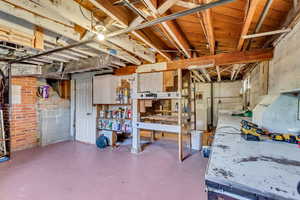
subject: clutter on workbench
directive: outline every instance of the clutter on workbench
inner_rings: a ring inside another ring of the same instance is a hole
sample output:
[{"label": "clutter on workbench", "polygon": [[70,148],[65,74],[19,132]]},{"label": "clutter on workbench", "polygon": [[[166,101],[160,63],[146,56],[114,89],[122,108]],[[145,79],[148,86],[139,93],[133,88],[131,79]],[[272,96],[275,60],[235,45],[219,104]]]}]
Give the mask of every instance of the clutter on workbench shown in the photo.
[{"label": "clutter on workbench", "polygon": [[295,144],[300,144],[300,134],[298,135],[287,133],[270,133],[268,130],[260,128],[259,127],[258,125],[251,122],[245,121],[247,120],[242,120],[241,123],[241,134],[244,139],[251,141],[259,141],[271,139],[271,140],[285,142]]},{"label": "clutter on workbench", "polygon": [[237,113],[232,113],[232,116],[245,117],[252,117],[253,115],[252,111],[248,110],[243,112]]}]

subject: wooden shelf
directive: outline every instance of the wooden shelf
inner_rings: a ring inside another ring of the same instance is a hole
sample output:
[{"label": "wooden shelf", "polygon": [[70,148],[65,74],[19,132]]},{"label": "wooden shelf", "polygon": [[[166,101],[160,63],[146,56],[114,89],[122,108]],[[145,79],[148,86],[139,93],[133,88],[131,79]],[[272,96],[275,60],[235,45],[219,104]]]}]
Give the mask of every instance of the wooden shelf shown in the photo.
[{"label": "wooden shelf", "polygon": [[97,119],[102,120],[133,120],[130,118],[102,118],[100,117]]},{"label": "wooden shelf", "polygon": [[101,105],[114,106],[131,106],[131,104],[93,104],[96,105]]},{"label": "wooden shelf", "polygon": [[103,128],[97,128],[98,131],[104,130],[109,131],[122,132],[124,131],[120,130],[116,130]]}]

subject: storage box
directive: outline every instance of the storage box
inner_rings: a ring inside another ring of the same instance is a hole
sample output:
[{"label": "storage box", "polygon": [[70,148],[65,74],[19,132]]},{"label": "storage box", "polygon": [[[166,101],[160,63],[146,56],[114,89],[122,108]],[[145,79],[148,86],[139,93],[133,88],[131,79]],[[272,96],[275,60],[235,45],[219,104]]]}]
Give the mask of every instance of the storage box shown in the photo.
[{"label": "storage box", "polygon": [[191,137],[192,149],[194,150],[198,150],[200,151],[202,147],[202,143],[201,139],[202,137],[203,131],[193,130],[191,132]]}]

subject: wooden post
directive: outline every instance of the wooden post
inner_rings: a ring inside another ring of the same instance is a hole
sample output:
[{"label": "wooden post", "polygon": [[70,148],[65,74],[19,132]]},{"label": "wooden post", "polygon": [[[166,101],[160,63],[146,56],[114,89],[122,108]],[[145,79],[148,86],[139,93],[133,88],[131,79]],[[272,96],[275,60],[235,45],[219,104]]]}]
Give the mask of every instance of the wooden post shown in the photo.
[{"label": "wooden post", "polygon": [[189,71],[188,78],[188,110],[187,108],[188,114],[188,119],[189,119],[187,127],[188,127],[187,132],[187,134],[189,142],[189,148],[191,154],[192,152],[192,143],[191,139],[192,140],[191,136],[192,116],[192,105],[191,101],[192,95],[192,89],[191,85],[192,87],[191,73],[193,72]]},{"label": "wooden post", "polygon": [[[180,127],[179,133],[178,134],[178,138],[179,154],[179,161],[182,162],[183,158],[183,153],[182,132],[182,98],[180,98],[178,102],[178,124]],[[178,74],[178,92],[181,96],[182,94],[182,70],[180,69],[177,70]]]},{"label": "wooden post", "polygon": [[133,95],[132,104],[132,109],[133,113],[132,120],[133,127],[132,136],[132,147],[131,152],[133,153],[137,153],[141,152],[140,135],[140,128],[139,130],[136,126],[136,123],[140,121],[139,112],[139,100],[135,97],[136,95],[139,91],[139,74],[136,73],[134,77],[135,77],[134,81],[133,82],[132,97]]}]

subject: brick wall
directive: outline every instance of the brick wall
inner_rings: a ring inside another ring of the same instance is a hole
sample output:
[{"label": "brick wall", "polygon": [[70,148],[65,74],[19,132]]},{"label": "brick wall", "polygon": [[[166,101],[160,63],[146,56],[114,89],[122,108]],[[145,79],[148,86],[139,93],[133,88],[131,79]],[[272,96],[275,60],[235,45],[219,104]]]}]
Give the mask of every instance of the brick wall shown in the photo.
[{"label": "brick wall", "polygon": [[[12,106],[12,115],[11,128],[10,126],[11,132],[11,147],[12,151],[22,150],[36,146],[38,143],[38,127],[37,123],[38,119],[37,112],[37,98],[36,94],[37,88],[37,79],[30,77],[18,77],[12,79],[12,86],[20,86],[21,90],[21,95],[20,102],[18,102]],[[18,97],[13,95],[13,98],[18,98]]]}]

